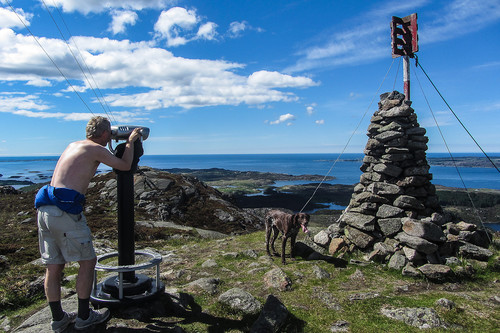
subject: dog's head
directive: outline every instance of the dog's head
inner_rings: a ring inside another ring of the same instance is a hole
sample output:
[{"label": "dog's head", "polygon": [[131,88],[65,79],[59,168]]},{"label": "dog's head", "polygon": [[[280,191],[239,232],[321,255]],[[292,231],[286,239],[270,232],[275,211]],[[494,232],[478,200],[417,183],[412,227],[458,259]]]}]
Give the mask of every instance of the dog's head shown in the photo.
[{"label": "dog's head", "polygon": [[310,217],[309,214],[305,213],[298,213],[294,215],[294,224],[301,227],[304,233],[308,233],[309,231],[307,228],[307,226],[309,222]]}]

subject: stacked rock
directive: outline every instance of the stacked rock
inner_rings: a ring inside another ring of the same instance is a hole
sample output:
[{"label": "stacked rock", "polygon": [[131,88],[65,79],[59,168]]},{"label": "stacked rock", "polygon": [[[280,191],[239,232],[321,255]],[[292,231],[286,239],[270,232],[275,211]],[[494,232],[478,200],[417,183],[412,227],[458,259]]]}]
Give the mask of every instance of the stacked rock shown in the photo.
[{"label": "stacked rock", "polygon": [[445,218],[434,187],[426,158],[427,143],[426,130],[419,125],[410,101],[405,101],[405,96],[397,91],[380,95],[379,110],[374,113],[367,134],[369,138],[364,151],[365,155],[361,168],[362,173],[359,183],[355,186],[350,203],[337,222],[314,236],[314,242],[320,246],[329,248],[329,253],[333,255],[358,249],[368,253],[367,260],[387,262],[390,268],[403,269],[403,274],[416,276],[421,273],[430,278],[439,271],[441,276],[450,273],[450,268],[444,264],[458,262],[457,256],[484,261],[494,254],[488,248],[491,238],[486,231],[478,230],[475,225],[462,222],[457,224]]},{"label": "stacked rock", "polygon": [[438,246],[447,240],[440,226],[445,223],[436,193],[435,187],[431,183],[432,178],[426,158],[427,143],[426,130],[419,125],[410,101],[405,101],[405,96],[397,91],[380,95],[379,110],[374,113],[367,134],[369,138],[364,151],[365,155],[361,169],[363,173],[360,178],[360,182],[356,185],[348,208],[338,221],[346,224],[344,231],[346,238],[350,243],[363,250],[371,249],[374,243],[390,238],[397,240],[405,246],[407,257],[429,257],[436,253]]}]

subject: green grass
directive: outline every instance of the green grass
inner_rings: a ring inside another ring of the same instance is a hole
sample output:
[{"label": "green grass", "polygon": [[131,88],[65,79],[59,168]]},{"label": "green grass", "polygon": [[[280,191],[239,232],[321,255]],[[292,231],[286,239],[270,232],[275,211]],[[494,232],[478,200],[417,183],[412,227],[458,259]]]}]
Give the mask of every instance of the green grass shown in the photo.
[{"label": "green grass", "polygon": [[[210,276],[219,277],[222,282],[219,286],[219,292],[214,296],[201,292],[195,293],[195,300],[205,313],[209,313],[213,317],[227,319],[227,331],[233,330],[232,321],[243,319],[242,314],[230,311],[216,300],[220,294],[234,287],[242,288],[264,303],[268,294],[273,294],[280,299],[291,313],[291,317],[287,332],[328,332],[333,323],[339,320],[344,320],[350,323],[350,329],[354,332],[419,332],[419,329],[385,317],[380,312],[380,308],[385,305],[397,307],[428,307],[437,309],[441,318],[451,325],[458,325],[466,331],[478,331],[491,332],[500,321],[488,301],[488,297],[497,290],[493,282],[498,278],[498,274],[487,269],[477,269],[479,282],[472,281],[456,284],[461,293],[447,290],[447,284],[437,285],[421,279],[403,277],[400,272],[377,265],[360,266],[350,265],[346,268],[337,268],[323,261],[307,262],[300,258],[283,266],[277,257],[272,264],[279,267],[291,278],[293,285],[291,291],[281,291],[266,289],[263,280],[263,275],[273,267],[263,264],[262,258],[255,259],[239,253],[245,249],[252,249],[265,259],[264,242],[264,232],[256,232],[250,234],[231,237],[222,241],[188,240],[182,248],[175,248],[166,244],[165,249],[172,249],[189,263],[168,266],[173,269],[187,269],[190,273],[192,282],[199,277]],[[342,311],[329,310],[318,297],[314,296],[313,288],[319,288],[332,294],[340,303]],[[208,331],[210,324],[199,322],[179,324],[186,332]],[[434,304],[441,297],[453,300],[458,307],[448,311],[441,310]],[[381,295],[376,298],[359,301],[349,301],[349,294],[375,292]],[[314,264],[331,273],[331,279],[318,280],[311,271]],[[251,275],[246,273],[252,263],[259,263],[267,268]],[[209,258],[214,259],[219,266],[210,268],[203,268],[202,263]],[[395,291],[401,285],[413,286],[410,291],[403,293]],[[182,280],[171,282],[181,290],[188,281]],[[362,281],[358,281],[351,276],[358,270],[363,273]],[[460,296],[471,292],[479,295],[471,300]],[[223,256],[228,252],[239,252],[237,257]],[[243,321],[240,329],[244,331],[249,326]],[[429,332],[445,332],[441,329],[430,329]],[[361,259],[352,254],[349,258]],[[479,320],[482,315],[486,319]]]},{"label": "green grass", "polygon": [[[474,279],[457,283],[435,284],[426,280],[405,277],[399,272],[377,264],[362,266],[350,264],[344,269],[322,261],[307,261],[299,257],[283,266],[277,257],[270,265],[265,251],[265,236],[263,231],[217,240],[200,239],[195,233],[183,233],[181,238],[171,237],[178,231],[138,229],[141,234],[137,237],[136,249],[155,248],[159,251],[173,251],[178,261],[162,263],[161,272],[185,270],[186,274],[177,279],[163,281],[169,289],[174,287],[193,296],[196,304],[203,312],[191,318],[162,318],[166,322],[172,321],[187,332],[206,332],[216,327],[225,332],[246,332],[255,320],[257,316],[245,316],[240,312],[232,310],[218,302],[219,295],[232,288],[239,287],[250,293],[263,304],[270,293],[278,297],[292,314],[283,332],[328,332],[333,324],[341,319],[347,321],[351,332],[420,332],[421,330],[383,316],[380,311],[383,306],[402,307],[428,307],[436,309],[440,317],[452,327],[462,327],[463,332],[494,332],[500,324],[498,305],[493,305],[489,299],[492,295],[498,295],[498,272],[493,269],[495,262],[493,258],[487,267],[475,264],[476,274]],[[45,306],[43,291],[30,298],[22,297],[28,282],[43,274],[43,268],[30,264],[23,264],[1,273],[0,293],[5,300],[0,314],[9,316],[17,324],[38,308]],[[292,281],[292,289],[288,291],[266,289],[263,277],[272,267],[280,267]],[[186,291],[186,284],[202,277],[217,277],[222,281],[215,296],[201,291]],[[336,299],[342,309],[338,311],[329,309],[317,295],[318,291],[329,293]],[[377,292],[379,297],[358,301],[348,300],[351,294]],[[446,298],[455,302],[456,307],[450,310],[444,310],[435,305],[439,298]],[[315,264],[330,273],[330,279],[318,279],[311,270]],[[135,319],[129,326],[139,329],[147,327],[148,323]],[[205,268],[201,265],[208,259],[215,259],[217,267]],[[64,271],[67,276],[77,273],[77,267],[70,266]],[[241,252],[251,249],[258,253],[258,258],[253,258]],[[361,259],[361,254],[351,254],[343,259]],[[425,332],[450,332],[443,329],[430,329]],[[265,268],[252,274],[247,271],[257,267]],[[230,252],[238,253],[237,258],[223,255]],[[67,283],[67,288],[74,288],[74,281]],[[298,241],[306,236],[300,234]],[[105,273],[99,273],[99,278],[103,277]]]},{"label": "green grass", "polygon": [[233,196],[235,195],[239,195],[256,194],[262,191],[259,189],[265,190],[273,187],[268,185],[270,183],[256,180],[240,180],[236,181],[232,180],[227,181],[225,180],[219,180],[217,181],[211,181],[206,183],[215,188],[222,193]]}]

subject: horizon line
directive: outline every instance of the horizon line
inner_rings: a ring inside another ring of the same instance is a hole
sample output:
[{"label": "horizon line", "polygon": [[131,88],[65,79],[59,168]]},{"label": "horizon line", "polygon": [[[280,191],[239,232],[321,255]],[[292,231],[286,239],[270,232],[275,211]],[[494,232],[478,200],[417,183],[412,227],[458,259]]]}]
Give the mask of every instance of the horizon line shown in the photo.
[{"label": "horizon line", "polygon": [[[299,152],[295,153],[285,152],[276,152],[272,153],[181,153],[177,154],[173,153],[169,154],[145,154],[140,157],[147,156],[210,156],[233,155],[316,155],[321,154],[336,155],[340,154],[344,155],[347,154],[351,154],[366,155],[362,152],[319,152],[307,153]],[[36,157],[40,158],[47,157],[58,157],[61,155],[53,154],[45,154],[23,155],[4,155],[0,154],[0,158],[25,157]],[[485,154],[481,152],[456,152],[451,155],[470,154],[475,154],[484,156]],[[426,154],[450,154],[446,150],[441,152],[426,152]],[[498,152],[486,152],[489,154],[500,155],[500,151]]]}]

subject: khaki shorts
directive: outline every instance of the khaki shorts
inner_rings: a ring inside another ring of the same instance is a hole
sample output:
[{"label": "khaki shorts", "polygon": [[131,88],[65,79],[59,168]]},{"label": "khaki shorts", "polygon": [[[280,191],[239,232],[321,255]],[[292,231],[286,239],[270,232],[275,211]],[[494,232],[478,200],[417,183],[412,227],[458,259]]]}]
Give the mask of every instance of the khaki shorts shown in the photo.
[{"label": "khaki shorts", "polygon": [[44,264],[63,264],[67,262],[95,259],[96,255],[93,246],[91,232],[87,224],[86,217],[82,214],[70,214],[63,211],[56,206],[50,205],[38,207],[38,224],[39,246],[42,260]]}]

